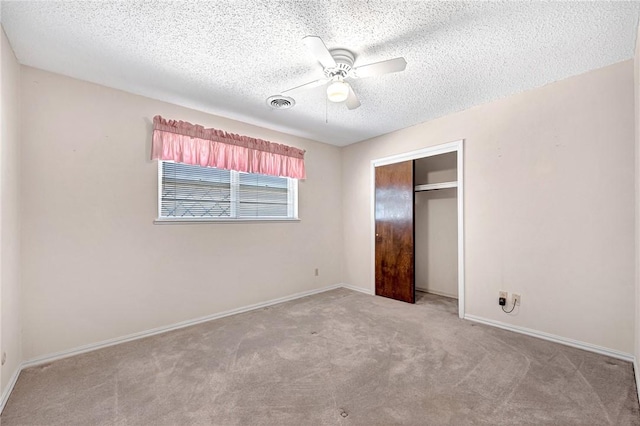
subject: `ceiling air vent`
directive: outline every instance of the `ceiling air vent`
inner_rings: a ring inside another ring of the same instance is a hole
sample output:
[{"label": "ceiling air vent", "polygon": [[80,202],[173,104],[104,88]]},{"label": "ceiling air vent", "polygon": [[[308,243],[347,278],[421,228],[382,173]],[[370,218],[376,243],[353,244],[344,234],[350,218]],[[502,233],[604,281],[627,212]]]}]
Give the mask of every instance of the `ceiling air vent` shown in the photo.
[{"label": "ceiling air vent", "polygon": [[295,104],[295,100],[290,97],[280,95],[276,95],[268,98],[267,103],[271,108],[276,109],[280,109],[280,110],[292,108]]}]

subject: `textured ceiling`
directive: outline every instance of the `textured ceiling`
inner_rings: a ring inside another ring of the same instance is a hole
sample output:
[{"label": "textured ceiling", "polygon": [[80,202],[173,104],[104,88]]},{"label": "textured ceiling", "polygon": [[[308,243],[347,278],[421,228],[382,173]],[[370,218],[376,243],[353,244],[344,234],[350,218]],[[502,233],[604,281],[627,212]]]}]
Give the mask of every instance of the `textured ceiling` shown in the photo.
[{"label": "textured ceiling", "polygon": [[[146,1],[142,2],[26,2],[1,1],[1,21],[19,61],[23,64],[336,145],[345,145],[389,132],[633,57],[640,2],[508,2],[272,1],[245,1],[185,2]],[[273,110],[266,105],[266,98],[289,88],[323,77],[322,68],[301,43],[305,35],[321,36],[329,48],[349,48],[356,56],[356,66],[401,56],[408,62],[405,72],[351,81],[363,106],[350,112],[343,104],[328,103],[322,86],[295,95],[296,106],[288,110]]]}]

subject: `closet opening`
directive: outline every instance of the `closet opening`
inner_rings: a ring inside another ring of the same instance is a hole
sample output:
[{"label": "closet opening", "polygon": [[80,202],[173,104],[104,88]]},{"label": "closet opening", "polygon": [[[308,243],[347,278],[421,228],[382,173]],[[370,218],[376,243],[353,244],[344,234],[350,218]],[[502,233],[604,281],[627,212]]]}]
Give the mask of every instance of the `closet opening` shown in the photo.
[{"label": "closet opening", "polygon": [[464,318],[464,285],[463,172],[463,140],[372,161],[372,258],[373,286],[375,294],[410,303],[420,302],[439,303],[451,306],[457,305],[459,318]]}]

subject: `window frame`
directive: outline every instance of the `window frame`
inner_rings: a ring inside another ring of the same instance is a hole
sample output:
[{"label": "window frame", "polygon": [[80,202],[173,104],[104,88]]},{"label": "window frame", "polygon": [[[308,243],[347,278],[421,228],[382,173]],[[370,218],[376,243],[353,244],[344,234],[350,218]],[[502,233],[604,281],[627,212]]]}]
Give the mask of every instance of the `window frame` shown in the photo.
[{"label": "window frame", "polygon": [[[162,204],[162,186],[163,166],[164,162],[172,162],[165,160],[158,160],[157,183],[157,216],[153,223],[158,224],[175,224],[180,223],[184,224],[207,223],[236,223],[259,222],[299,222],[298,209],[299,198],[298,195],[298,179],[286,177],[288,184],[287,188],[288,200],[288,217],[227,217],[221,218],[207,217],[203,218],[193,217],[165,217],[161,216]],[[239,181],[238,177],[240,172],[235,171],[231,171],[231,213],[236,215],[236,204],[239,185]]]}]

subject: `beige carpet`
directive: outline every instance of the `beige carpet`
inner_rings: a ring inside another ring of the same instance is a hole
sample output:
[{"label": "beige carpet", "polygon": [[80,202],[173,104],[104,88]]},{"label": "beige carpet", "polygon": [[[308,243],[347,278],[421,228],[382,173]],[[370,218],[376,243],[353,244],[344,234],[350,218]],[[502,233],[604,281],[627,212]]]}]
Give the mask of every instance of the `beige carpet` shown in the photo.
[{"label": "beige carpet", "polygon": [[454,300],[423,294],[416,306],[341,289],[81,355],[23,371],[2,415],[2,425],[179,425],[202,424],[227,425],[464,425],[469,424],[640,425],[638,404],[631,363],[458,319]]}]

